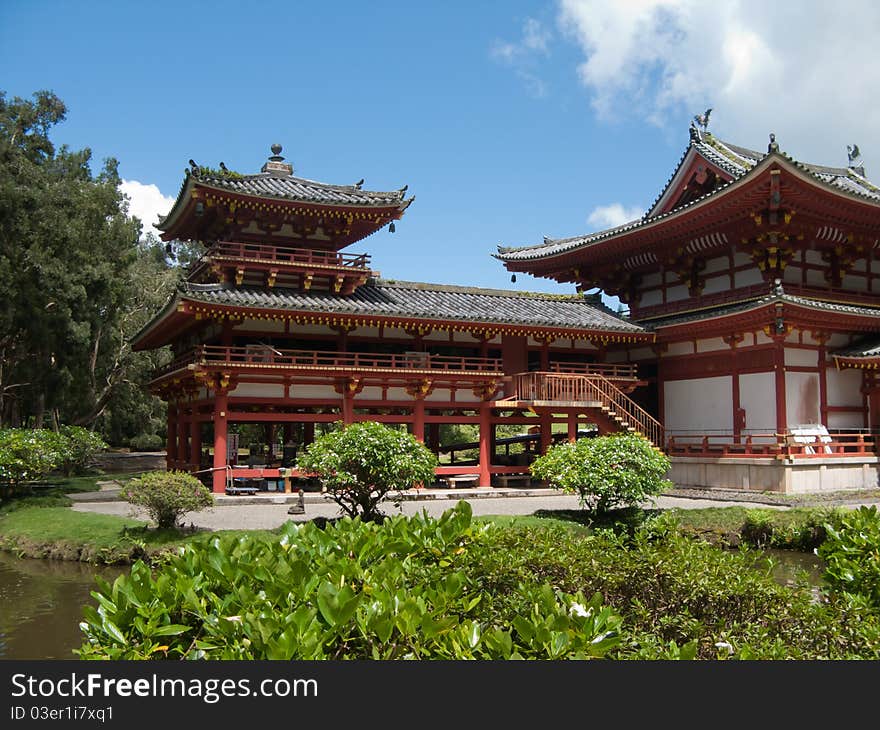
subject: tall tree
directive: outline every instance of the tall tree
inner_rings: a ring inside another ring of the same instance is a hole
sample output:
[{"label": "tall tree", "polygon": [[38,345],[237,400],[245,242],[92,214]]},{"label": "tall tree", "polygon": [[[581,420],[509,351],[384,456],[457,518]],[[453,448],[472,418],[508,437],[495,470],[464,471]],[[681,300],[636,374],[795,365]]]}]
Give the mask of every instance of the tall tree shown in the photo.
[{"label": "tall tree", "polygon": [[127,203],[120,191],[116,160],[107,159],[98,175],[92,175],[90,149],[74,151],[64,146],[56,150],[48,134],[67,115],[64,103],[50,91],[39,91],[29,100],[16,97],[10,100],[0,91],[0,289],[5,293],[0,302],[0,424],[42,426],[49,416],[71,423],[90,424],[103,412],[117,382],[120,353],[126,355],[119,339],[131,302],[131,275],[138,258],[139,221],[127,215]]}]

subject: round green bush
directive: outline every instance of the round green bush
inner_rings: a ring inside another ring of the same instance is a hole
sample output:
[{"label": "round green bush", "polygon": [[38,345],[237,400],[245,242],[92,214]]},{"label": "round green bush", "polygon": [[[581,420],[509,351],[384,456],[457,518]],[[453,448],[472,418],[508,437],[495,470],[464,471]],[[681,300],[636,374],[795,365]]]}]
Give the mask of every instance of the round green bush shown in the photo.
[{"label": "round green bush", "polygon": [[132,439],[130,443],[130,448],[134,451],[160,451],[164,449],[165,445],[164,439],[160,436],[155,434],[140,434]]},{"label": "round green bush", "polygon": [[121,498],[133,504],[145,507],[158,528],[171,528],[176,526],[180,516],[187,512],[198,511],[214,504],[213,494],[195,477],[183,471],[158,471],[146,473],[142,477],[132,480],[124,485],[120,492]]}]

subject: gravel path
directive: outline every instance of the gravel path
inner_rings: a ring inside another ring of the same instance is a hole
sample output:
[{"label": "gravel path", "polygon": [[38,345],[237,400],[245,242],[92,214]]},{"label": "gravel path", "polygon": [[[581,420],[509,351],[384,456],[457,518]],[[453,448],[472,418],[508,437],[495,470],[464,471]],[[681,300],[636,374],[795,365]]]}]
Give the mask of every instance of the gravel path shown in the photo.
[{"label": "gravel path", "polygon": [[[339,515],[339,508],[330,501],[307,501],[304,514],[288,514],[289,503],[241,504],[225,501],[221,505],[199,512],[189,513],[182,518],[185,524],[212,530],[237,529],[272,529],[288,521],[307,521],[319,516],[331,518]],[[552,510],[575,509],[579,507],[577,496],[551,495],[507,497],[484,497],[468,499],[475,515],[529,515],[538,510]],[[677,508],[686,509],[731,506],[758,507],[773,509],[786,509],[782,506],[750,502],[662,496],[645,505],[665,509]],[[130,516],[146,520],[146,512],[121,501],[91,502],[76,502],[72,508],[77,511]],[[400,512],[407,515],[418,514],[424,510],[435,517],[455,505],[458,500],[433,498],[402,501]],[[383,509],[389,515],[397,514],[399,510],[389,503]]]}]

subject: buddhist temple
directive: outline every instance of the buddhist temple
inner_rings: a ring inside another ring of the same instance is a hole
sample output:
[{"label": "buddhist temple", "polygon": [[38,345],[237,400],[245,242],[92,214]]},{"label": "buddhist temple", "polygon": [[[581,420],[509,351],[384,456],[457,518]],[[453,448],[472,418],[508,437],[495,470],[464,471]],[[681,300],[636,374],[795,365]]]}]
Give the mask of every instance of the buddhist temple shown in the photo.
[{"label": "buddhist temple", "polygon": [[[349,252],[349,247],[386,229],[391,232],[413,202],[405,187],[388,192],[369,191],[362,184],[327,184],[297,176],[275,144],[259,174],[245,174],[190,164],[173,207],[160,223],[163,241],[197,241],[204,252],[167,304],[133,339],[135,349],[171,348],[172,360],[155,374],[149,387],[168,403],[167,467],[198,473],[220,493],[248,480],[278,488],[300,477],[294,455],[314,440],[316,427],[367,420],[406,427],[436,453],[450,455],[437,470],[438,483],[468,482],[483,487],[529,479],[529,462],[556,440],[618,430],[640,431],[660,447],[663,443],[662,426],[631,397],[650,385],[627,355],[650,350],[658,336],[651,330],[609,310],[597,296],[574,292],[565,296],[382,279],[367,253]],[[267,449],[243,460],[235,432],[244,424],[261,425]],[[442,424],[469,424],[478,428],[478,439],[470,445],[440,443]],[[475,458],[454,458],[466,446],[473,446]],[[497,437],[499,426],[513,427],[514,436]]]},{"label": "buddhist temple", "polygon": [[663,446],[673,462],[670,477],[677,485],[796,492],[878,486],[876,438],[880,420],[880,189],[868,180],[857,145],[849,146],[845,168],[803,163],[785,154],[772,133],[765,153],[724,142],[708,131],[708,114],[691,124],[689,145],[646,215],[625,225],[598,232],[515,247],[500,247],[496,255],[509,270],[574,284],[580,292],[598,288],[621,299],[629,308],[629,322],[654,335],[654,340],[635,339],[606,348],[604,363],[636,368],[646,387],[634,391],[633,398],[662,425]]}]

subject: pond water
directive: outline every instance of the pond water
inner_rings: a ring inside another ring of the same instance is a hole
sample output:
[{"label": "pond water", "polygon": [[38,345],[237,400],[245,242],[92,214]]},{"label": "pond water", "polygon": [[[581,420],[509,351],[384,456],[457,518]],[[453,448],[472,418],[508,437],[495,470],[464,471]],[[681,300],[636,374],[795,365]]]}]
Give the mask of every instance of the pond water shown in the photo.
[{"label": "pond water", "polygon": [[[7,553],[0,552],[0,659],[76,659],[72,650],[80,647],[83,639],[78,625],[82,619],[82,606],[95,603],[89,592],[95,589],[95,574],[112,581],[117,575],[128,570],[127,566],[101,567],[70,561],[56,561],[19,559]],[[774,561],[773,576],[781,584],[793,584],[801,571],[806,571],[810,584],[821,585],[822,561],[815,555],[791,551],[767,550],[766,554]]]},{"label": "pond water", "polygon": [[60,561],[19,559],[8,553],[0,552],[0,659],[77,659],[72,650],[81,646],[82,640],[79,624],[83,617],[82,607],[88,603],[95,604],[89,593],[96,588],[95,579],[96,573],[111,581],[127,567],[100,567],[72,561]]}]

